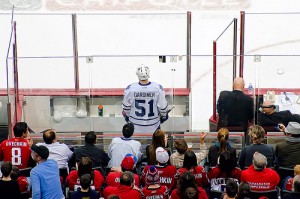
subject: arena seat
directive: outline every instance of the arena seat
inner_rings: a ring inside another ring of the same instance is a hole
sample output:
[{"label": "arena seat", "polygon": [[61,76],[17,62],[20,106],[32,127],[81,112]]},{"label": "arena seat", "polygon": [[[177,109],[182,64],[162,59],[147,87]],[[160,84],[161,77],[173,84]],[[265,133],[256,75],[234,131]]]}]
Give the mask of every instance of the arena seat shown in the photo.
[{"label": "arena seat", "polygon": [[27,167],[29,168],[19,169],[20,174],[19,175],[19,176],[23,176],[28,177],[30,176],[30,172],[32,168],[31,167]]},{"label": "arena seat", "polygon": [[283,167],[279,167],[277,170],[278,174],[279,174],[280,178],[279,186],[282,187],[282,184],[285,179],[285,178],[289,176],[294,177],[294,169],[292,168]]}]

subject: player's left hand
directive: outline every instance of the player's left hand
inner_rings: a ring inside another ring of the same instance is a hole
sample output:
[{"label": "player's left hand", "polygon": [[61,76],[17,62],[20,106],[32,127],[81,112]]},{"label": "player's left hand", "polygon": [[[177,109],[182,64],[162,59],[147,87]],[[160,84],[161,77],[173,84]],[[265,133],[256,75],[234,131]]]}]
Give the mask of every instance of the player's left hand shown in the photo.
[{"label": "player's left hand", "polygon": [[124,110],[123,109],[122,114],[127,124],[129,122],[129,118],[126,114]]}]

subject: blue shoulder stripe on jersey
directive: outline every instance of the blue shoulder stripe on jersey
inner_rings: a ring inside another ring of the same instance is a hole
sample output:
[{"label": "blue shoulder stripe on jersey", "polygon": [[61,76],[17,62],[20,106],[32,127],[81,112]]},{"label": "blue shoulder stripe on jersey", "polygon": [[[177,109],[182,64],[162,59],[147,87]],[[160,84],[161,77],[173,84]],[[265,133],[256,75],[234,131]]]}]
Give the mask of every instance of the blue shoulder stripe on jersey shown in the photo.
[{"label": "blue shoulder stripe on jersey", "polygon": [[129,106],[127,106],[123,103],[121,104],[125,107],[131,107],[131,105]]},{"label": "blue shoulder stripe on jersey", "polygon": [[161,109],[160,108],[160,112],[167,112],[168,110],[168,103],[165,108]]},{"label": "blue shoulder stripe on jersey", "polygon": [[131,86],[132,85],[128,85],[125,90],[129,89]]},{"label": "blue shoulder stripe on jersey", "polygon": [[122,140],[127,141],[133,140],[131,139],[133,138],[129,138],[121,137]]}]

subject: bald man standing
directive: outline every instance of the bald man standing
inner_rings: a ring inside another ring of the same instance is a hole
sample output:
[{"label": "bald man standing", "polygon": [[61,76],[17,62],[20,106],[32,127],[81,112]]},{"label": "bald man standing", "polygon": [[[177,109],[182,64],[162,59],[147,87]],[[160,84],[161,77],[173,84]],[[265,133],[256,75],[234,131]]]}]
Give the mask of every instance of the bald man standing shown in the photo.
[{"label": "bald man standing", "polygon": [[252,122],[254,115],[254,105],[253,100],[251,97],[244,94],[243,91],[245,84],[244,79],[240,77],[234,78],[233,87],[233,91],[221,91],[217,104],[217,110],[219,115],[218,126],[218,130],[222,127],[236,127],[236,129],[246,132],[248,127],[248,124]]}]

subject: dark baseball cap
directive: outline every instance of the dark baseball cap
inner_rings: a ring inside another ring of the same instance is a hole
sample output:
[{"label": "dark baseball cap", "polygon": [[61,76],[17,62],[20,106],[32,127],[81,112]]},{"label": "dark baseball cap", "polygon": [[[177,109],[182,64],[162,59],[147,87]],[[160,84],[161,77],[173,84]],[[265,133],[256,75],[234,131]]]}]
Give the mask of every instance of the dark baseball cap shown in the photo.
[{"label": "dark baseball cap", "polygon": [[42,146],[38,146],[34,144],[31,146],[31,150],[38,154],[42,159],[47,159],[49,156],[49,151],[47,147],[40,145]]}]

